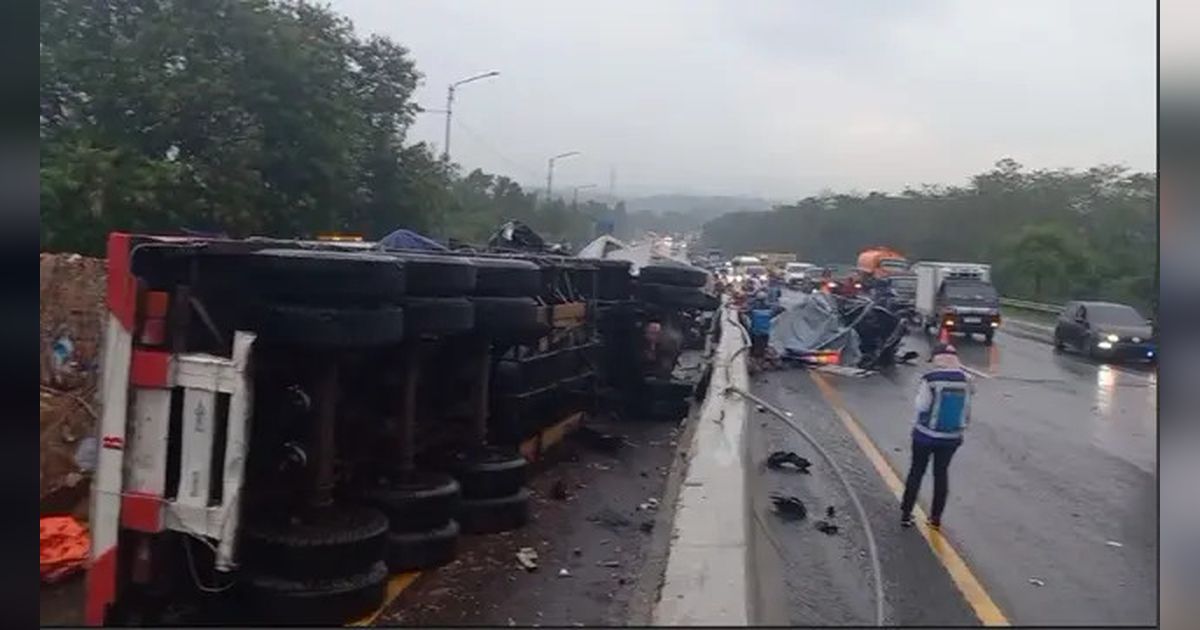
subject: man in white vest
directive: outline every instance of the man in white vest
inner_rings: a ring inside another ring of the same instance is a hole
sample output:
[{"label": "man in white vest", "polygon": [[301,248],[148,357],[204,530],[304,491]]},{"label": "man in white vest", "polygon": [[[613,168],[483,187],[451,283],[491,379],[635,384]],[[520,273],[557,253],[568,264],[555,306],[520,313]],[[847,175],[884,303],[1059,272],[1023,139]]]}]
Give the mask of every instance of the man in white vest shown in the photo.
[{"label": "man in white vest", "polygon": [[955,348],[948,344],[940,344],[934,349],[931,359],[935,367],[921,376],[915,402],[917,415],[912,434],[912,458],[901,505],[901,526],[908,527],[912,525],[912,512],[928,462],[933,459],[934,488],[929,525],[935,528],[939,528],[948,493],[948,468],[952,457],[961,443],[970,419],[970,409],[973,387],[970,377],[959,362]]}]

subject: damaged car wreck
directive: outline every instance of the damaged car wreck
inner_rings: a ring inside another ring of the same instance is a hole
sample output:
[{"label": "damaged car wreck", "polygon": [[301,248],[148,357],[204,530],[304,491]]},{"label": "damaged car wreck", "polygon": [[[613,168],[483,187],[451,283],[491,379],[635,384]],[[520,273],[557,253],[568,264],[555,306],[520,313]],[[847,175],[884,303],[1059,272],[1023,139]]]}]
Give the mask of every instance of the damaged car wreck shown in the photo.
[{"label": "damaged car wreck", "polygon": [[908,309],[884,283],[868,291],[850,296],[821,292],[802,294],[772,321],[768,344],[774,358],[783,363],[834,365],[866,371],[875,371],[888,366],[911,361],[919,355],[916,351],[903,351],[902,343],[908,331]]}]

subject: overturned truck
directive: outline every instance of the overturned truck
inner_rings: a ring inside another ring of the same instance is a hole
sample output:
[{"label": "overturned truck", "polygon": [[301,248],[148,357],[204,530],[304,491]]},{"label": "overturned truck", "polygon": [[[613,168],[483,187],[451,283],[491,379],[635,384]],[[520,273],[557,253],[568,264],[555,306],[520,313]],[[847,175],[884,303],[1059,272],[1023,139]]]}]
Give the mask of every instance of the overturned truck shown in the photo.
[{"label": "overturned truck", "polygon": [[547,428],[579,425],[589,412],[608,405],[678,420],[686,414],[689,386],[655,370],[644,332],[650,323],[674,326],[684,312],[716,308],[699,270],[674,268],[633,277],[629,262],[566,257],[538,247],[484,247],[463,251],[415,251],[368,243],[266,239],[183,238],[114,234],[108,240],[107,329],[103,352],[101,446],[92,499],[92,556],[87,579],[86,621],[91,624],[341,624],[369,614],[380,606],[389,575],[439,566],[453,559],[460,534],[484,535],[519,528],[530,518],[526,473]]}]

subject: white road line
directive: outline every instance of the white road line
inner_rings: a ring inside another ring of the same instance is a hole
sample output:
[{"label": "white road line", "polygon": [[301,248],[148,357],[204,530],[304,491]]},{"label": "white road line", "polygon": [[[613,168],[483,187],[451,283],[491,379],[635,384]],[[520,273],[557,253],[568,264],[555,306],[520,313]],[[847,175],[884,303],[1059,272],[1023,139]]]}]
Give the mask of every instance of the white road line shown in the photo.
[{"label": "white road line", "polygon": [[962,367],[965,371],[982,378],[991,379],[992,375],[988,373],[978,370],[967,365],[963,363]]}]

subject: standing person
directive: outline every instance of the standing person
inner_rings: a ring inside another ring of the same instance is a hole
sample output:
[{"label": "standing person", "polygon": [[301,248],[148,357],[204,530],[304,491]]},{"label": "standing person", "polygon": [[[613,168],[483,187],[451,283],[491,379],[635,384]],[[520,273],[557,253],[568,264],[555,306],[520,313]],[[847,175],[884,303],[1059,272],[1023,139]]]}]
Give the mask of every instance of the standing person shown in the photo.
[{"label": "standing person", "polygon": [[750,354],[754,358],[761,358],[765,355],[773,318],[782,310],[778,305],[771,302],[766,291],[760,290],[749,305],[747,316],[751,342]]},{"label": "standing person", "polygon": [[948,493],[948,468],[952,457],[962,442],[964,432],[970,420],[971,395],[973,388],[969,376],[963,368],[952,345],[940,344],[934,349],[931,359],[935,367],[921,377],[915,402],[917,416],[912,435],[912,457],[901,505],[901,526],[908,527],[913,524],[912,512],[926,468],[931,458],[933,462],[934,490],[929,526],[939,528]]}]

